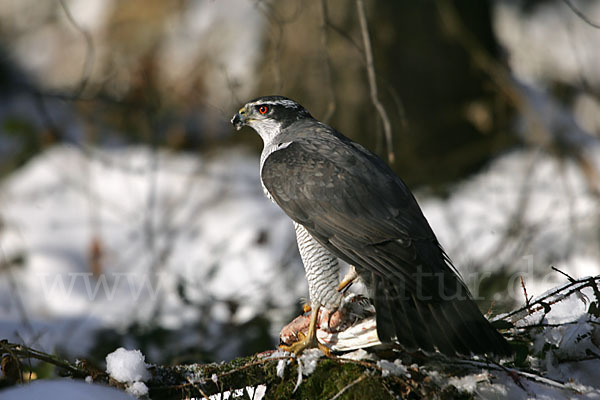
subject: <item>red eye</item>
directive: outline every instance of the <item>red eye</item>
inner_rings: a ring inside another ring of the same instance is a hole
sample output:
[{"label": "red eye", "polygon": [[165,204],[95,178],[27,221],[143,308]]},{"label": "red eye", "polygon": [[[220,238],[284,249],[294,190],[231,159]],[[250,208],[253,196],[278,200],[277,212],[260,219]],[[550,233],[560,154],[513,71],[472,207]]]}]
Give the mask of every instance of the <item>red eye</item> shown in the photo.
[{"label": "red eye", "polygon": [[259,110],[259,113],[264,115],[265,114],[268,112],[268,107],[266,105],[262,105],[261,107],[260,105],[258,112]]}]

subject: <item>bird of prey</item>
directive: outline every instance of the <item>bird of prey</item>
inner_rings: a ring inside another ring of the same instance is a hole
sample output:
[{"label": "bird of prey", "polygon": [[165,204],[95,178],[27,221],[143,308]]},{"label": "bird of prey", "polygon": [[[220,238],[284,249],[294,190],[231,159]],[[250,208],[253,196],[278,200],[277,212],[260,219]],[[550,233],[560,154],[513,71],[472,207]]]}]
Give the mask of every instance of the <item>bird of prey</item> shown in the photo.
[{"label": "bird of prey", "polygon": [[307,110],[295,101],[282,96],[265,96],[247,102],[230,121],[238,130],[245,126],[253,128],[262,138],[264,145],[260,160],[260,176],[265,194],[293,220],[299,249],[308,281],[310,302],[312,311],[308,333],[287,349],[297,353],[315,345],[316,320],[320,307],[332,313],[341,305],[343,295],[338,291],[339,277],[338,258],[354,266],[359,276],[365,283],[375,307],[377,335],[382,343],[396,343],[409,351],[440,352],[447,355],[486,354],[505,357],[512,353],[510,346],[481,313],[439,242],[408,187],[380,158],[331,127],[313,118]]}]

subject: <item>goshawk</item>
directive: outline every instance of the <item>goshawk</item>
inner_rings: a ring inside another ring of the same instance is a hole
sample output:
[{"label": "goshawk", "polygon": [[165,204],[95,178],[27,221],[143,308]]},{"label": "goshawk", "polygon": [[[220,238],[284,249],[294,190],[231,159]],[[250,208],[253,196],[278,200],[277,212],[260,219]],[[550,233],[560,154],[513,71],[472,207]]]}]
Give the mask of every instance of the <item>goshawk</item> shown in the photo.
[{"label": "goshawk", "polygon": [[491,354],[505,356],[512,353],[510,346],[481,313],[440,244],[412,194],[402,180],[378,157],[329,126],[314,119],[308,111],[293,100],[280,96],[268,96],[255,99],[244,105],[231,120],[237,130],[246,125],[254,129],[262,138],[264,145],[260,160],[260,175],[264,191],[294,222],[298,245],[307,276],[312,312],[308,334],[289,348],[297,353],[314,344],[317,315],[320,308],[335,312],[343,299],[338,289],[339,275],[338,258],[352,265],[369,290],[369,296],[375,305],[377,334],[381,342],[397,343],[407,350],[438,351],[448,355]]}]

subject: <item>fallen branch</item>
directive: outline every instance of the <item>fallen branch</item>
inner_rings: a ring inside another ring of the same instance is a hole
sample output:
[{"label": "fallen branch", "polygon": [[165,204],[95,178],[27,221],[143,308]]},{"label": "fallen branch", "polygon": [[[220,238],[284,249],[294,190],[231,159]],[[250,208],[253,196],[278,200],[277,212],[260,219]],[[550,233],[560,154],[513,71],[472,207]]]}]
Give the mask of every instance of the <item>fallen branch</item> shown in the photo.
[{"label": "fallen branch", "polygon": [[[552,306],[572,296],[586,303],[596,301],[592,296],[600,296],[600,276],[575,280],[530,301],[528,305],[496,319],[507,323],[510,327],[504,334],[510,342],[527,352],[516,359],[501,362],[474,357],[451,358],[437,354],[407,353],[397,349],[392,351],[364,353],[362,358],[357,359],[334,356],[319,358],[315,370],[309,374],[302,360],[287,353],[270,351],[224,363],[195,364],[168,366],[155,365],[148,368],[152,377],[145,382],[152,399],[193,397],[207,398],[213,395],[224,397],[242,394],[242,398],[249,398],[260,389],[271,398],[383,398],[425,398],[438,397],[453,398],[474,390],[472,385],[460,386],[461,379],[480,385],[512,385],[528,395],[535,394],[527,382],[545,386],[558,397],[569,397],[588,389],[560,379],[545,370],[545,357],[556,350],[556,346],[544,347],[545,354],[534,353],[534,343],[550,329],[577,329],[577,325],[590,324],[586,329],[600,329],[598,317],[590,313],[587,320],[574,316],[577,320],[571,320],[561,323],[531,321],[531,314],[538,312],[548,315]],[[36,366],[28,360],[36,360],[56,366],[60,374],[80,379],[91,376],[94,382],[106,383],[122,389],[124,385],[115,381],[103,371],[94,368],[85,361],[72,362],[23,345],[0,341],[0,358],[7,360],[1,365],[16,365],[20,379],[5,380],[4,385],[22,381],[22,375]],[[556,353],[549,356],[554,363],[568,363],[570,369],[578,362],[600,360],[600,352],[591,341],[591,347],[571,353]]]}]

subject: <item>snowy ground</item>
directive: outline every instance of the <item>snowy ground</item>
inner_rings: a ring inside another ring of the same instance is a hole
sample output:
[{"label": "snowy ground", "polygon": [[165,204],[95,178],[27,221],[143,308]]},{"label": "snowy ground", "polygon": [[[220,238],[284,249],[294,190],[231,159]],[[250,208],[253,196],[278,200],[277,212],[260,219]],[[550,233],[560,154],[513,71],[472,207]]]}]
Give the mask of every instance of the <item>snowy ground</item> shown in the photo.
[{"label": "snowy ground", "polygon": [[444,378],[435,370],[431,371],[432,378],[443,384],[451,384],[461,391],[474,394],[479,398],[526,398],[549,399],[565,398],[574,399],[600,399],[600,387],[598,379],[598,370],[600,363],[597,355],[599,350],[598,341],[600,335],[598,309],[600,299],[597,286],[600,280],[584,282],[564,285],[553,289],[531,300],[531,307],[499,317],[514,324],[516,330],[536,343],[519,369],[490,368],[486,363],[472,363],[470,373],[460,377],[453,376]]},{"label": "snowy ground", "polygon": [[[600,274],[600,245],[597,232],[600,225],[600,200],[591,193],[589,183],[578,164],[569,160],[559,160],[541,151],[531,150],[516,150],[495,160],[479,174],[458,185],[447,199],[423,197],[420,204],[442,243],[477,297],[480,280],[503,269],[509,276],[506,290],[498,293],[498,297],[508,296],[519,303],[524,299],[519,278],[524,279],[529,295],[537,295],[565,281],[565,277],[552,270],[553,266],[574,277]],[[596,167],[600,172],[600,147],[590,149],[591,158],[597,161]]]},{"label": "snowy ground", "polygon": [[[586,18],[596,24],[600,21],[600,2],[575,0],[534,2],[507,0],[498,0],[493,2],[493,27],[498,40],[505,50],[505,54],[512,78],[522,83],[522,89],[529,91],[538,91],[542,93],[546,102],[556,102],[558,96],[549,93],[559,84],[571,88],[572,94],[562,99],[570,119],[574,120],[582,130],[598,138],[600,137],[600,100],[597,94],[600,87],[600,76],[597,72],[600,67],[600,30],[587,23],[570,8],[569,3]],[[558,119],[564,119],[564,110],[558,113],[554,110],[541,110],[534,104],[535,111],[543,113],[540,117],[542,124],[562,124]],[[572,134],[572,128],[565,133]]]},{"label": "snowy ground", "polygon": [[2,396],[3,400],[39,399],[53,400],[133,400],[137,398],[115,388],[99,385],[91,385],[80,381],[64,380],[40,380],[24,386],[20,386],[2,391]]},{"label": "snowy ground", "polygon": [[[192,330],[182,342],[215,341],[222,333],[217,324],[242,324],[259,314],[266,314],[270,320],[282,324],[304,291],[303,270],[293,248],[294,236],[290,223],[263,195],[258,179],[256,158],[240,151],[231,151],[213,160],[187,155],[177,155],[141,148],[85,153],[75,147],[52,148],[4,181],[0,195],[2,228],[0,243],[4,263],[23,256],[23,262],[3,271],[0,277],[0,336],[39,346],[51,352],[57,344],[74,355],[85,354],[93,339],[89,331],[101,327],[123,329],[135,323],[143,324],[152,321],[167,329],[177,329],[203,321],[210,321],[209,330],[200,335]],[[240,351],[234,346],[217,353],[223,357],[231,357]]]},{"label": "snowy ground", "polygon": [[[10,264],[0,272],[0,337],[23,342],[51,352],[58,347],[74,355],[84,356],[97,339],[90,333],[104,327],[121,332],[133,324],[153,323],[164,328],[182,332],[174,346],[198,346],[225,359],[241,352],[238,334],[227,338],[228,327],[242,325],[260,314],[268,319],[273,340],[307,291],[290,221],[264,197],[258,180],[257,157],[236,149],[212,157],[154,152],[144,147],[85,152],[76,147],[62,146],[45,151],[3,182],[0,194],[2,228],[0,242],[3,263]],[[507,287],[499,288],[497,296],[522,302],[521,275],[525,280],[529,296],[539,294],[567,278],[549,269],[552,264],[574,277],[600,274],[600,249],[598,245],[599,209],[577,165],[527,150],[517,150],[494,161],[487,169],[458,186],[447,200],[419,195],[424,212],[475,295],[479,296],[479,280],[503,268],[510,277]],[[153,360],[160,360],[160,348],[149,354]],[[519,228],[511,230],[517,220]]]},{"label": "snowy ground", "polygon": [[[502,0],[494,2],[494,31],[508,51],[508,61],[515,76],[533,85],[543,85],[550,81],[559,80],[568,84],[578,83],[584,77],[594,88],[600,85],[600,78],[596,72],[600,61],[600,53],[596,51],[600,43],[600,31],[585,22],[570,9],[564,1],[548,1],[525,7],[523,1]],[[591,21],[600,21],[600,3],[593,1],[582,1],[573,0],[569,2]]]},{"label": "snowy ground", "polygon": [[[243,342],[239,334],[254,317],[265,316],[273,341],[290,317],[300,298],[308,294],[289,220],[263,196],[258,178],[258,156],[239,149],[208,156],[174,154],[142,147],[84,151],[78,147],[60,146],[45,151],[0,183],[0,337],[51,352],[60,349],[74,356],[84,356],[98,341],[94,334],[104,328],[122,333],[134,325],[150,324],[177,332],[177,339],[168,343],[173,353],[185,348],[198,348],[226,360],[242,352]],[[519,278],[523,277],[529,296],[535,296],[567,280],[549,268],[554,266],[574,277],[600,274],[600,207],[580,166],[571,160],[560,160],[542,151],[522,149],[500,156],[480,173],[456,185],[448,198],[431,197],[425,189],[417,193],[425,214],[476,297],[480,295],[480,280],[502,270],[509,278],[496,292],[497,299],[524,300]],[[521,13],[514,1],[496,1],[494,27],[507,51],[509,64],[517,79],[543,93],[549,82],[558,81],[569,84],[583,80],[593,87],[598,87],[600,32],[583,23],[562,1],[541,3],[528,14]],[[39,59],[29,62],[29,69],[47,77],[48,67],[39,57],[58,54],[63,74],[61,52],[52,52],[58,42],[69,53],[76,44],[64,47],[61,35],[32,30],[18,45]],[[557,347],[553,358],[545,359],[545,370],[555,379],[568,379],[573,372],[555,364],[568,341],[560,342],[560,337],[589,339],[587,326],[574,319],[568,333],[550,329],[537,346],[549,343]],[[565,109],[585,132],[597,133],[600,128],[600,101],[584,91]],[[504,389],[486,388],[490,377],[474,374],[454,383],[481,395],[505,397],[519,390],[508,376]],[[189,53],[178,46],[186,29],[171,26],[163,53],[168,60]],[[49,108],[55,122],[68,128],[68,138],[81,138],[71,110]],[[574,2],[591,20],[600,21],[600,7],[598,2]],[[0,116],[35,107],[14,98],[1,107]],[[31,35],[49,39],[43,52],[30,52]],[[585,150],[600,172],[600,146],[592,145]],[[152,361],[159,361],[166,349],[157,344],[145,355]],[[568,315],[582,306],[575,301],[551,318]],[[81,21],[89,7],[76,7],[80,2],[72,2],[74,15]],[[190,25],[195,19],[191,16],[187,26],[201,36],[208,25]],[[247,40],[258,37],[259,18],[253,15],[254,30]],[[24,21],[3,14],[0,19],[18,24]],[[252,68],[241,68],[232,74],[252,73]],[[200,4],[193,15],[208,15]],[[27,120],[35,122],[36,112],[28,112]],[[173,74],[186,75],[187,64]],[[579,379],[589,385],[593,375]],[[541,398],[545,391],[531,388]],[[132,338],[127,347],[139,347]],[[595,364],[584,371],[598,371]]]}]

